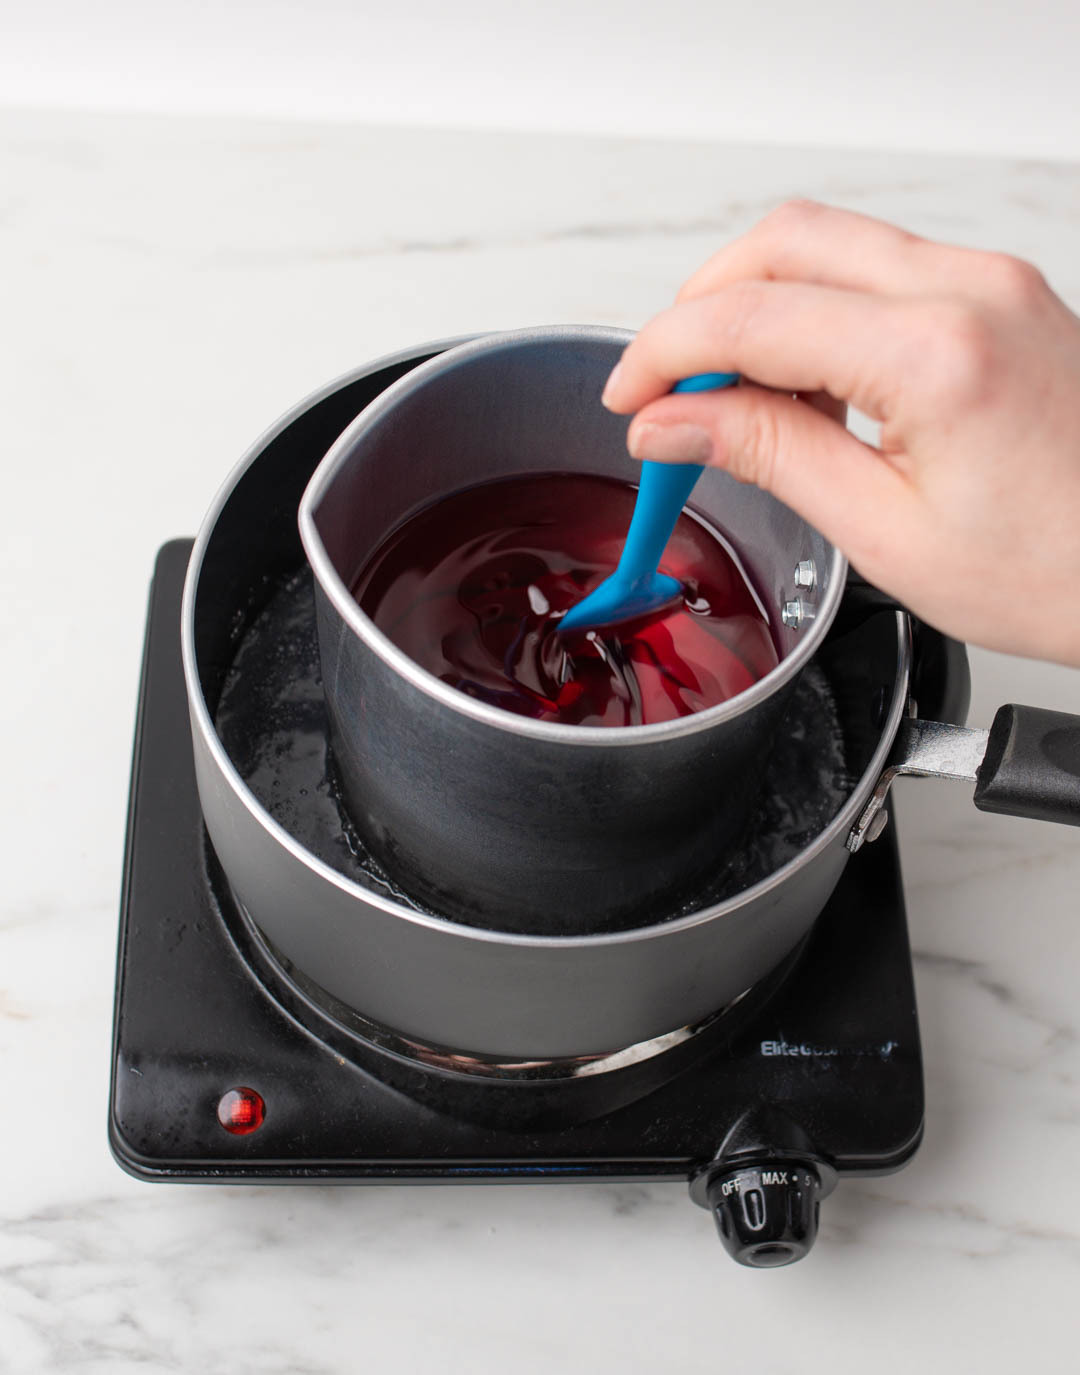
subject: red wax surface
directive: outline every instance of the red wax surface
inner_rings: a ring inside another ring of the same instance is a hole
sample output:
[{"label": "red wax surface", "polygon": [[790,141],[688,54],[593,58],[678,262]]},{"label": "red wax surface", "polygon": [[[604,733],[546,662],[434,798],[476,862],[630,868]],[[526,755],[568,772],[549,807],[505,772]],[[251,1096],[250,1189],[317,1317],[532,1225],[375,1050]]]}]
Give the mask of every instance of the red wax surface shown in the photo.
[{"label": "red wax surface", "polygon": [[645,621],[601,631],[561,635],[557,619],[615,570],[637,495],[630,483],[577,473],[503,478],[457,492],[414,515],[384,541],[357,578],[352,591],[363,610],[401,650],[436,677],[475,698],[531,718],[574,725],[621,726],[663,722],[711,707],[748,688],[779,662],[765,615],[740,570],[719,537],[696,518],[682,514],[660,568],[684,584],[683,602]]}]

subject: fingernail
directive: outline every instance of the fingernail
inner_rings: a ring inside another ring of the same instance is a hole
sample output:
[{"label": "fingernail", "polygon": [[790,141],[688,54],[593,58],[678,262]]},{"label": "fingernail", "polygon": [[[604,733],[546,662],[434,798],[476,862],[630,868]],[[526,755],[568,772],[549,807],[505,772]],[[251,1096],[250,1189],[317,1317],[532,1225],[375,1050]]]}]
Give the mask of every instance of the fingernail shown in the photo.
[{"label": "fingernail", "polygon": [[655,423],[644,423],[631,429],[627,445],[631,456],[640,460],[707,464],[712,456],[712,443],[709,433],[697,425],[686,423],[664,425]]},{"label": "fingernail", "polygon": [[621,370],[621,363],[616,365],[609,376],[604,388],[601,399],[602,404],[607,406],[614,392],[618,386]]}]

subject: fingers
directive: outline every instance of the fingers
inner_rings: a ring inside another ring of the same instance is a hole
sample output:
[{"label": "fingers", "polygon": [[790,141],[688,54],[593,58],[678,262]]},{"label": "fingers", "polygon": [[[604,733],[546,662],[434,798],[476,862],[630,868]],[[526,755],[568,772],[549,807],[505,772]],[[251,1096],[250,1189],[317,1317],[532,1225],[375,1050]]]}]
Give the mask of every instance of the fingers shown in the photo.
[{"label": "fingers", "polygon": [[847,415],[847,405],[843,400],[835,398],[825,391],[798,393],[796,399],[810,406],[819,411],[828,418],[842,425],[846,425]]},{"label": "fingers", "polygon": [[797,283],[744,282],[674,306],[651,320],[630,344],[604,390],[604,405],[620,414],[632,412],[669,391],[677,378],[707,371],[736,371],[756,382],[791,393],[824,391],[878,419],[884,418],[896,388],[916,361],[910,307],[885,297]]},{"label": "fingers", "polygon": [[688,279],[677,295],[677,301],[693,300],[743,280],[786,280],[892,295],[914,295],[993,290],[996,284],[1006,291],[1012,280],[1036,273],[1030,266],[1005,256],[936,243],[867,216],[806,201],[794,201],[779,207],[744,235],[725,246]]},{"label": "fingers", "polygon": [[842,550],[869,577],[897,560],[916,523],[916,497],[905,477],[879,454],[814,407],[786,396],[749,386],[718,394],[670,395],[647,406],[632,422],[627,440],[631,454],[638,459],[708,463],[726,470],[738,479],[763,487],[806,519]]}]

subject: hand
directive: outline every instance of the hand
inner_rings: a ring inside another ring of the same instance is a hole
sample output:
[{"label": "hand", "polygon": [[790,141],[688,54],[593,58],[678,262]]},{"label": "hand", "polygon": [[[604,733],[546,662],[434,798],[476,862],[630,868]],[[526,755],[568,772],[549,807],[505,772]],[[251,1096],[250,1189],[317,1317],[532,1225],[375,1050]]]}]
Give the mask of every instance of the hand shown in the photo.
[{"label": "hand", "polygon": [[[772,492],[842,549],[859,572],[943,632],[987,647],[1080,665],[1080,323],[1031,265],[1004,255],[935,244],[875,220],[811,204],[795,203],[778,210],[712,258],[683,286],[675,305],[649,322],[627,349],[604,394],[605,405],[619,413],[636,412],[627,439],[637,459],[710,463]],[[676,378],[706,371],[739,371],[747,381],[727,392],[667,395]],[[843,427],[847,402],[881,423],[879,447],[864,444]]]}]

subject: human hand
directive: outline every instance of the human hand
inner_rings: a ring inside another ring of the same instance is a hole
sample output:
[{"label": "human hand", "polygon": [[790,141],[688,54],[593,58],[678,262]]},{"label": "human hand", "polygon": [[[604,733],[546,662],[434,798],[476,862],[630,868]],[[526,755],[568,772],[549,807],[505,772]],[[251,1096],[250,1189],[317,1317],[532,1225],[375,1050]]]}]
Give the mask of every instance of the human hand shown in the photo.
[{"label": "human hand", "polygon": [[[676,304],[650,321],[631,343],[605,389],[604,404],[618,413],[635,413],[627,441],[636,459],[709,463],[771,491],[841,548],[858,571],[942,631],[985,647],[1080,665],[1080,608],[1074,587],[1080,571],[1080,323],[1031,265],[1004,255],[935,244],[866,217],[813,204],[795,203],[782,207],[713,257],[681,289]],[[739,388],[717,393],[668,394],[676,378],[708,371],[738,371],[746,379]],[[864,444],[843,427],[848,402],[882,424],[879,448]]]}]

